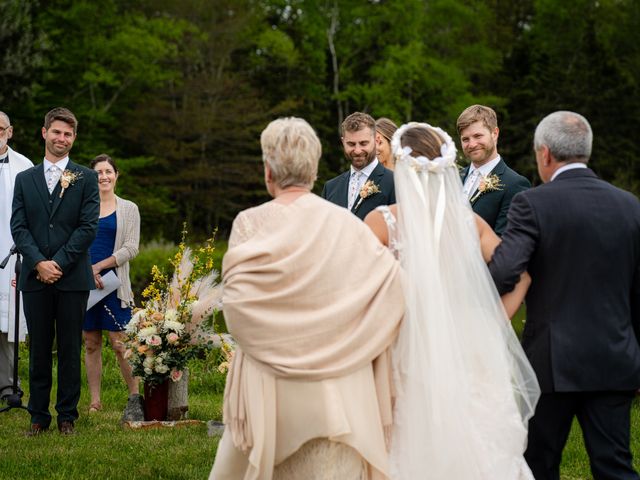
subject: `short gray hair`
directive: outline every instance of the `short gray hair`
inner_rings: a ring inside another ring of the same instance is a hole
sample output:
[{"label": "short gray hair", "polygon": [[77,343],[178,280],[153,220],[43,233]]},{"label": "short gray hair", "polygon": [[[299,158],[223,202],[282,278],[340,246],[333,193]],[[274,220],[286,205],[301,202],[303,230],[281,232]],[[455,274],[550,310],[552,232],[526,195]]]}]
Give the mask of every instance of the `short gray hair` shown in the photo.
[{"label": "short gray hair", "polygon": [[587,164],[591,154],[593,135],[589,122],[580,114],[568,111],[557,111],[546,116],[536,127],[534,138],[534,150],[538,150],[544,145],[548,147],[551,154],[559,161],[579,161]]},{"label": "short gray hair", "polygon": [[293,117],[286,117],[272,121],[261,134],[261,144],[264,162],[268,164],[273,176],[273,181],[281,188],[292,186],[299,186],[312,188],[317,177],[318,165],[322,151],[321,144],[314,130],[304,119]]},{"label": "short gray hair", "polygon": [[5,120],[10,127],[11,123],[9,116],[5,113],[6,112],[0,111],[0,118],[6,119]]}]

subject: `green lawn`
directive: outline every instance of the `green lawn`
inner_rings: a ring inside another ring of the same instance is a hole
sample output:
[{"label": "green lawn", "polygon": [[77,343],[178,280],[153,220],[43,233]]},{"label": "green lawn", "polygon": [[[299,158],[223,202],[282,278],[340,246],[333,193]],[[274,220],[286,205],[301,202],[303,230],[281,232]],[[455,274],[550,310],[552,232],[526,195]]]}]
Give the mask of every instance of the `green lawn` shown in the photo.
[{"label": "green lawn", "polygon": [[[22,435],[29,425],[29,417],[26,411],[16,409],[0,414],[0,479],[46,479],[204,479],[208,476],[215,454],[218,439],[207,436],[206,425],[192,426],[179,429],[163,429],[140,431],[122,429],[119,420],[126,401],[125,385],[120,378],[113,354],[107,348],[102,397],[104,411],[89,416],[86,412],[88,408],[88,392],[84,384],[80,406],[80,419],[76,423],[78,435],[62,437],[56,431],[30,439]],[[224,377],[213,370],[213,361],[200,360],[191,364],[190,394],[189,398],[190,418],[204,420],[220,420]],[[586,479],[591,478],[579,427],[575,424],[563,458],[562,478],[568,480]],[[640,467],[640,407],[636,401],[633,409],[632,424],[632,449],[636,457],[636,467]],[[22,348],[20,368],[22,378],[27,379],[27,353]]]},{"label": "green lawn", "polygon": [[[34,479],[38,478],[57,479],[205,479],[213,463],[218,440],[207,435],[206,424],[173,429],[135,430],[122,429],[120,419],[127,398],[126,387],[121,379],[112,351],[107,351],[103,380],[102,411],[91,415],[87,414],[89,401],[85,378],[79,409],[80,417],[76,424],[78,435],[60,436],[56,430],[37,437],[25,437],[24,433],[29,426],[29,416],[26,410],[14,409],[0,414],[0,479]],[[221,420],[222,393],[224,378],[210,367],[214,362],[195,361],[191,366],[189,405],[189,418],[204,420]],[[23,348],[21,352],[20,377],[27,380],[27,352]]]}]

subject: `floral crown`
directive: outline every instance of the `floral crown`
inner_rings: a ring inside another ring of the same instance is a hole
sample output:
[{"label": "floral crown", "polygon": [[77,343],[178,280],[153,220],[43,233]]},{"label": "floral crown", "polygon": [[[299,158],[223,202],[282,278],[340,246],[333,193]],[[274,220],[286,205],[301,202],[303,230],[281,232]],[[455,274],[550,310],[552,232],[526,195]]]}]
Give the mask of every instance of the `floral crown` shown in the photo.
[{"label": "floral crown", "polygon": [[[391,141],[391,149],[396,162],[405,162],[417,171],[425,171],[435,173],[442,173],[446,168],[455,167],[456,155],[456,148],[452,139],[445,131],[438,127],[434,127],[426,123],[412,122],[403,125],[395,132]],[[403,134],[409,129],[416,128],[430,129],[434,131],[444,139],[444,143],[440,146],[440,156],[433,159],[429,159],[424,156],[419,156],[415,157],[411,155],[412,150],[409,146],[402,147],[400,141]]]}]

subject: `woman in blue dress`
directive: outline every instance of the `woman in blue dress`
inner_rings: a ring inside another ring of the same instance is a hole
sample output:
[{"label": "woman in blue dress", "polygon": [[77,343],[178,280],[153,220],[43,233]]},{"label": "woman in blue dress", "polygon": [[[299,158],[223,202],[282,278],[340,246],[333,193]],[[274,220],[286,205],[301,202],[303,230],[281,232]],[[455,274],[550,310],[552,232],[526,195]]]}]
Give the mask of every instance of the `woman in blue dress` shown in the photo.
[{"label": "woman in blue dress", "polygon": [[101,277],[110,271],[114,271],[121,283],[120,287],[109,294],[87,311],[83,328],[83,335],[85,343],[85,362],[91,399],[89,413],[101,410],[100,392],[102,368],[102,330],[107,331],[111,345],[114,351],[129,392],[129,399],[123,420],[142,420],[141,399],[139,393],[138,378],[133,377],[131,366],[124,357],[124,330],[131,317],[131,308],[133,304],[133,296],[129,275],[129,261],[138,254],[140,219],[137,204],[114,195],[118,175],[118,171],[115,161],[105,154],[101,154],[91,162],[91,166],[98,174],[100,198],[100,213],[98,233],[90,249],[94,277],[97,289],[105,288]]}]

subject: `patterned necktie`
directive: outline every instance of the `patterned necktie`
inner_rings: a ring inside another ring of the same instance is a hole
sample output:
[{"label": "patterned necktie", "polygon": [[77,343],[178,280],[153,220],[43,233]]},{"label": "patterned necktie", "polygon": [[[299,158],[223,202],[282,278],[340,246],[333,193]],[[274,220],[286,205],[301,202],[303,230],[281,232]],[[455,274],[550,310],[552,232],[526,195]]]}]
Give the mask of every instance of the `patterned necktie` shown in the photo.
[{"label": "patterned necktie", "polygon": [[61,172],[59,168],[55,165],[51,165],[47,171],[47,186],[50,194],[52,193],[61,176]]},{"label": "patterned necktie", "polygon": [[351,175],[349,187],[348,210],[352,209],[357,197],[358,189],[359,179],[363,172],[355,172]]},{"label": "patterned necktie", "polygon": [[468,176],[464,184],[463,189],[463,193],[470,199],[475,190],[475,186],[479,173],[479,169],[474,169]]}]

